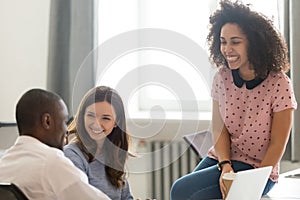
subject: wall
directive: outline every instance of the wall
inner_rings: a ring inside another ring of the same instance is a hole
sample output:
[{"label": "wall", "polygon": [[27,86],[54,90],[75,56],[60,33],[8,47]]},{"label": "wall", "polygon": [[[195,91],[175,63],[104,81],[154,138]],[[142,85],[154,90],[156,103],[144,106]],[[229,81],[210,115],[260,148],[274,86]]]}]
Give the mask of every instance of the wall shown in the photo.
[{"label": "wall", "polygon": [[0,0],[0,22],[1,26],[0,33],[0,56],[1,54],[0,65],[1,70],[0,77],[0,91],[1,95],[0,114],[0,121],[15,121],[14,115],[15,105],[21,94],[29,88],[36,87],[46,88],[46,71],[48,51],[47,49],[48,41],[49,12],[50,4],[50,0]]}]

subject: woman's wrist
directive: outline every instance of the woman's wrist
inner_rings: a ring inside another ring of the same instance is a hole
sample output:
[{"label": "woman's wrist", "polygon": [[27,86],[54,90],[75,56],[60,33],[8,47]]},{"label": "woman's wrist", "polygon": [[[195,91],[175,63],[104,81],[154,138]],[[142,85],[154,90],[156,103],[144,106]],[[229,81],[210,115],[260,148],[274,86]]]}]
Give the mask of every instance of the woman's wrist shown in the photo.
[{"label": "woman's wrist", "polygon": [[220,161],[217,165],[219,171],[223,171],[223,167],[226,165],[230,165],[230,169],[231,167],[231,161],[229,160],[224,160]]},{"label": "woman's wrist", "polygon": [[222,169],[222,173],[233,172],[233,170],[232,165],[228,164],[224,164],[226,165],[223,165]]}]

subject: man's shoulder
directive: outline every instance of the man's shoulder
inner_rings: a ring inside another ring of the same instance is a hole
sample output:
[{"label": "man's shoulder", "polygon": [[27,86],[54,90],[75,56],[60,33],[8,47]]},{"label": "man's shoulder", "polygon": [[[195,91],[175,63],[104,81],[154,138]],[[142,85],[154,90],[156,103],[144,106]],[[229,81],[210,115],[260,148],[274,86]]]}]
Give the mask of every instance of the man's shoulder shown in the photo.
[{"label": "man's shoulder", "polygon": [[[53,171],[53,172],[57,171],[61,171],[58,174],[63,173],[70,173],[77,176],[79,175],[80,170],[75,167],[71,160],[67,157],[65,155],[63,151],[58,149],[53,149],[53,148],[48,152],[47,157],[47,164],[46,162],[47,167],[46,167],[49,171]],[[56,175],[57,176],[57,173]]]}]

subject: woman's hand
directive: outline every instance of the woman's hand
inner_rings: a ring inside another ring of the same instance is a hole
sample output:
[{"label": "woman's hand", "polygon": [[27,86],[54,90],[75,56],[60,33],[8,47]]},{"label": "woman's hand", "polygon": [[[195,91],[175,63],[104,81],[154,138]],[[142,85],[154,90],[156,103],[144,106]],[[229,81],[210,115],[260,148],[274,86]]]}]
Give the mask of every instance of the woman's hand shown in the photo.
[{"label": "woman's hand", "polygon": [[231,165],[229,164],[224,164],[222,168],[222,172],[219,179],[220,188],[222,195],[222,199],[226,199],[225,198],[228,192],[226,186],[224,185],[223,178],[222,178],[224,173],[234,172],[234,171]]}]

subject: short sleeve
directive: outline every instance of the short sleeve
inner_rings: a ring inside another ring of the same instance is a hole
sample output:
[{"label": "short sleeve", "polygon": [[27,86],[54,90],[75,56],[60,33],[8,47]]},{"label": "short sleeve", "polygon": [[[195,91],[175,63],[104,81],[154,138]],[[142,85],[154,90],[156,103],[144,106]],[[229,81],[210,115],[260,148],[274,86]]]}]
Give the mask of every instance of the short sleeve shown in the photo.
[{"label": "short sleeve", "polygon": [[222,80],[221,72],[219,69],[214,76],[212,86],[211,92],[211,96],[213,100],[217,100],[218,101],[222,92],[222,90],[224,87],[222,83],[223,83]]},{"label": "short sleeve", "polygon": [[278,81],[275,83],[272,98],[272,102],[273,100],[272,106],[272,110],[275,112],[279,112],[286,109],[293,108],[293,109],[297,109],[297,103],[295,97],[294,92],[291,81],[287,75],[283,73],[280,77],[279,75]]}]

